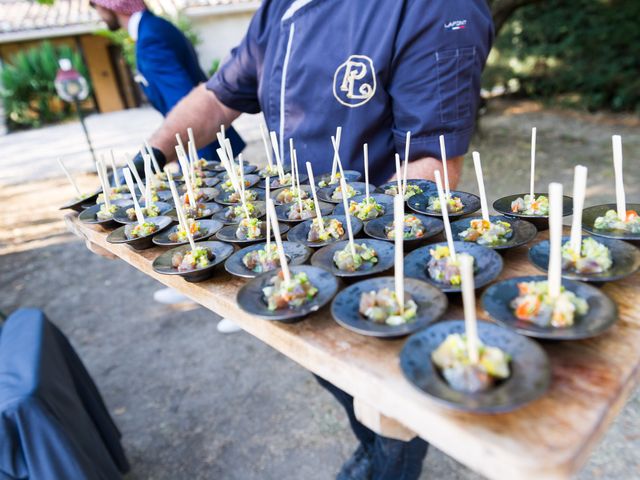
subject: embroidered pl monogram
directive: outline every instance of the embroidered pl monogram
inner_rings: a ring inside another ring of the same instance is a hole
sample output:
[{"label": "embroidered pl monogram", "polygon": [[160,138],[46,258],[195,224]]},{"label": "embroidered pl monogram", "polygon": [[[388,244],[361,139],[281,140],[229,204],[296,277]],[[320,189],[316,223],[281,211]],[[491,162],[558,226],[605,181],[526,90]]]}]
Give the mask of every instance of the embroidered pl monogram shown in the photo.
[{"label": "embroidered pl monogram", "polygon": [[335,73],[334,77],[333,92],[335,97],[341,104],[351,108],[354,108],[365,104],[372,98],[376,90],[376,76],[373,62],[369,57],[362,55],[351,55],[347,60],[339,66]]}]

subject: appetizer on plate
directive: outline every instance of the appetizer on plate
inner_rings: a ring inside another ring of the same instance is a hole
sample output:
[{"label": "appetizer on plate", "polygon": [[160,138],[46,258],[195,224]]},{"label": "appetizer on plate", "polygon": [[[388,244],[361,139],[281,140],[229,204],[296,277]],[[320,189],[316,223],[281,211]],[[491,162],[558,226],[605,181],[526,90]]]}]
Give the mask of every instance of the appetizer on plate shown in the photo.
[{"label": "appetizer on plate", "polygon": [[349,213],[362,221],[368,221],[383,215],[385,211],[383,206],[381,205],[372,197],[365,198],[360,203],[352,201],[351,200],[349,208]]},{"label": "appetizer on plate", "polygon": [[[196,239],[202,236],[207,234],[207,230],[201,227],[201,223],[197,221],[192,218],[187,218],[187,222],[189,231],[194,239]],[[168,237],[169,240],[175,243],[183,242],[188,241],[187,232],[180,223],[175,231],[169,234]]]},{"label": "appetizer on plate", "polygon": [[113,218],[114,215],[118,209],[118,206],[113,204],[108,208],[105,203],[102,203],[97,213],[96,214],[96,218],[101,221],[109,220]]},{"label": "appetizer on plate", "polygon": [[196,247],[196,250],[188,250],[184,252],[177,252],[172,255],[172,265],[180,272],[187,272],[208,267],[211,261],[214,257],[212,251],[207,247]]},{"label": "appetizer on plate", "polygon": [[189,204],[184,204],[182,207],[186,217],[189,218],[199,218],[209,216],[213,214],[212,210],[205,205],[200,203],[196,203],[196,205],[192,206]]},{"label": "appetizer on plate", "polygon": [[455,261],[451,256],[449,247],[441,244],[434,249],[430,249],[430,259],[427,266],[430,277],[434,280],[441,283],[457,286],[461,284],[461,279],[459,265],[459,255],[469,255],[461,252],[457,255]]},{"label": "appetizer on plate", "polygon": [[324,218],[322,219],[324,228],[323,232],[320,231],[320,226],[319,219],[314,218],[308,234],[307,240],[310,242],[325,242],[332,238],[338,241],[345,233],[343,223],[337,219],[333,218],[328,219]]},{"label": "appetizer on plate", "polygon": [[562,266],[563,270],[572,270],[578,273],[586,274],[601,273],[610,269],[613,263],[611,253],[608,247],[599,242],[593,238],[587,237],[582,240],[581,248],[581,252],[574,252],[569,242],[565,243],[562,248]]},{"label": "appetizer on plate", "polygon": [[605,231],[612,231],[614,230],[626,232],[634,234],[640,234],[640,215],[634,210],[627,210],[625,220],[622,221],[615,210],[608,210],[603,217],[597,217],[594,223],[594,229]]},{"label": "appetizer on plate", "polygon": [[[291,204],[287,213],[287,218],[290,220],[306,220],[315,217],[316,213],[315,208],[315,204],[313,199],[308,198],[300,202],[296,201]],[[300,208],[302,205],[302,211]]]},{"label": "appetizer on plate", "polygon": [[268,309],[272,311],[289,308],[298,308],[314,298],[318,294],[318,289],[312,285],[306,272],[293,273],[289,282],[285,281],[282,270],[277,275],[273,276],[267,286],[263,288],[263,295],[268,305]]},{"label": "appetizer on plate", "polygon": [[291,186],[293,181],[293,177],[291,173],[285,173],[281,181],[279,177],[277,176],[271,179],[270,187],[271,189],[275,189],[284,187]]},{"label": "appetizer on plate", "polygon": [[[423,189],[417,184],[407,183],[406,190],[404,195],[404,199],[407,200],[413,196],[419,194],[423,193]],[[397,185],[393,185],[388,187],[388,188],[384,190],[384,194],[396,197],[395,196],[398,194],[398,189]]]},{"label": "appetizer on plate", "polygon": [[417,305],[409,294],[405,294],[403,311],[394,291],[388,288],[383,288],[377,291],[363,292],[360,299],[359,311],[362,315],[372,322],[396,326],[408,323],[415,319],[417,314]]},{"label": "appetizer on plate", "polygon": [[278,168],[276,165],[270,165],[272,166],[267,166],[259,171],[258,175],[263,178],[270,177],[278,176],[279,175]]},{"label": "appetizer on plate", "polygon": [[[148,206],[140,207],[144,217],[158,217],[161,213],[160,209],[156,204],[151,204]],[[127,217],[131,220],[136,220],[135,208],[131,207],[126,210]]]},{"label": "appetizer on plate", "polygon": [[[447,203],[447,213],[456,213],[461,211],[464,209],[464,205],[462,201],[459,197],[453,196],[449,196]],[[433,196],[429,198],[428,205],[428,209],[437,212],[441,212],[441,205],[440,200],[438,196]]]},{"label": "appetizer on plate", "polygon": [[474,242],[480,245],[489,246],[496,246],[505,244],[511,238],[513,231],[510,223],[503,221],[497,221],[493,222],[480,219],[471,220],[469,228],[459,233],[460,239],[470,242]]},{"label": "appetizer on plate", "polygon": [[148,236],[158,231],[159,228],[158,225],[152,222],[145,222],[141,224],[132,224],[126,225],[125,230],[125,236],[129,239],[133,239]]},{"label": "appetizer on plate", "polygon": [[[425,235],[426,229],[419,218],[412,214],[406,214],[404,218],[404,238],[405,240],[421,238]],[[385,234],[388,239],[395,239],[395,221],[385,226]]]},{"label": "appetizer on plate", "polygon": [[295,188],[286,188],[281,191],[279,191],[275,198],[275,201],[281,204],[291,203],[298,200],[299,195],[302,200],[309,198],[309,194],[306,190],[302,189],[298,193],[298,189],[294,187]]},{"label": "appetizer on plate", "polygon": [[240,221],[236,230],[236,237],[240,240],[253,240],[261,238],[263,233],[262,234],[265,223],[262,221],[255,218],[245,218]]},{"label": "appetizer on plate", "polygon": [[[241,206],[230,206],[224,211],[224,215],[225,220],[234,221],[240,218],[246,218],[245,209]],[[255,218],[254,215],[257,211],[255,204],[251,202],[246,202],[245,204],[249,214],[249,218]]]},{"label": "appetizer on plate", "polygon": [[[224,182],[220,183],[219,186],[224,192],[230,192],[234,190],[233,182],[229,179]],[[244,187],[245,189],[250,187],[251,183],[248,179],[244,179]]]},{"label": "appetizer on plate", "polygon": [[333,180],[330,175],[327,180],[327,178],[326,178],[319,181],[317,185],[319,188],[323,188],[332,185],[341,183],[340,182],[341,176],[341,172],[336,172],[335,177],[334,175]]},{"label": "appetizer on plate", "polygon": [[538,326],[545,327],[554,327],[558,328],[571,327],[574,323],[576,315],[585,315],[589,309],[588,303],[583,299],[578,297],[572,292],[562,287],[559,297],[554,301],[549,295],[548,281],[518,282],[518,296],[512,301],[511,305],[517,319],[533,323]]},{"label": "appetizer on plate", "polygon": [[[342,187],[338,186],[333,192],[331,195],[331,199],[336,200],[342,200],[343,196]],[[349,198],[361,194],[361,192],[356,191],[352,186],[347,184],[346,186],[347,192],[346,196]]]},{"label": "appetizer on plate", "polygon": [[449,385],[455,390],[467,393],[474,393],[488,390],[498,382],[507,379],[510,375],[511,356],[498,348],[484,345],[478,339],[478,362],[473,364],[469,356],[466,334],[454,333],[448,335],[442,343],[431,354],[431,360]]},{"label": "appetizer on plate", "polygon": [[[115,189],[112,189],[109,198],[112,201],[124,199],[130,197],[126,193],[118,192],[115,191]],[[97,204],[100,204],[104,203],[105,199],[104,197],[104,193],[100,193],[97,198],[96,201]]]},{"label": "appetizer on plate", "polygon": [[[245,202],[252,202],[257,200],[258,196],[257,191],[253,190],[244,190],[244,196]],[[227,201],[230,203],[240,203],[242,198],[240,193],[235,191],[229,195]]]},{"label": "appetizer on plate", "polygon": [[280,268],[280,261],[276,243],[271,243],[268,249],[266,245],[262,248],[250,252],[244,255],[242,259],[243,264],[250,270],[256,273],[262,273],[271,271]]},{"label": "appetizer on plate", "polygon": [[519,197],[511,203],[511,212],[525,215],[542,216],[549,216],[549,201],[548,197],[544,195],[540,195],[537,197],[528,194],[523,197]]},{"label": "appetizer on plate", "polygon": [[333,261],[338,269],[351,272],[354,272],[358,270],[363,266],[367,264],[374,264],[378,262],[377,252],[372,248],[363,243],[354,243],[355,255],[354,257],[349,244],[346,245],[344,249],[336,251],[333,257]]}]

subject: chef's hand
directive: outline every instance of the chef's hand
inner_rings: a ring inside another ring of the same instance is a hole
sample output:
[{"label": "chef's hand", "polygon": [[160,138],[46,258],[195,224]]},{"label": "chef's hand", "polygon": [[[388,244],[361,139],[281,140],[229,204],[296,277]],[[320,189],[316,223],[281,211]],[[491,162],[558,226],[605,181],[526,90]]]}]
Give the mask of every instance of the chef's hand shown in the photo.
[{"label": "chef's hand", "polygon": [[[427,157],[410,162],[408,165],[407,179],[418,179],[435,180],[434,172],[438,169],[443,177],[442,166],[442,162],[438,159]],[[447,159],[447,168],[450,188],[454,190],[457,186],[462,173],[463,161],[463,156]],[[396,174],[390,180],[396,180]]]}]

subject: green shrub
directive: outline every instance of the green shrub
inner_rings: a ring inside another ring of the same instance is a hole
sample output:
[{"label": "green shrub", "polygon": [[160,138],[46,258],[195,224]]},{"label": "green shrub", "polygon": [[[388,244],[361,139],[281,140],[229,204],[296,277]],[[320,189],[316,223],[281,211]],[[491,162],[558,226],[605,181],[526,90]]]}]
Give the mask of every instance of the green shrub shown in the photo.
[{"label": "green shrub", "polygon": [[59,67],[58,60],[62,58],[69,58],[76,69],[90,81],[80,54],[68,46],[54,47],[50,42],[44,42],[38,46],[15,54],[2,68],[0,75],[0,94],[3,100],[8,129],[13,130],[23,128],[38,127],[44,124],[56,122],[69,117],[72,112],[72,107],[59,99],[55,91],[54,80]]},{"label": "green shrub", "polygon": [[637,27],[637,22],[640,17],[640,1],[614,0],[557,0],[523,7],[513,15],[498,37],[484,81],[486,87],[509,83],[517,85],[518,92],[528,97],[556,101],[590,110],[604,109],[640,112],[640,31]]}]

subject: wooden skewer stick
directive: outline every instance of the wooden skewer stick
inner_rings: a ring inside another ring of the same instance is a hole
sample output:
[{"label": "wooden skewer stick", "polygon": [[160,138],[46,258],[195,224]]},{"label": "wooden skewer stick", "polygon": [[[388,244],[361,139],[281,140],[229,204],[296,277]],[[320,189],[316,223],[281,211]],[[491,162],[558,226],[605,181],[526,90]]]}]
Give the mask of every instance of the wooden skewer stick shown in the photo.
[{"label": "wooden skewer stick", "polygon": [[149,156],[145,156],[144,159],[145,180],[146,180],[144,195],[145,199],[145,204],[148,208],[152,203],[152,195],[151,178],[153,175],[151,168],[151,162]]},{"label": "wooden skewer stick", "polygon": [[[145,218],[144,220],[144,215],[141,208],[135,195],[134,195],[132,199],[133,201],[134,209],[137,221],[140,226],[144,225]],[[123,172],[124,174],[126,184],[129,188],[131,192],[135,188],[131,172],[128,168],[124,168]]]},{"label": "wooden skewer stick", "polygon": [[195,207],[197,203],[195,195],[191,181],[189,177],[188,162],[184,150],[176,146],[176,152],[178,157],[178,161],[180,165],[183,175],[187,189],[188,202],[190,206]]},{"label": "wooden skewer stick", "polygon": [[296,170],[296,180],[299,206],[301,215],[302,215],[303,206],[302,193],[299,175],[299,165],[297,159],[297,152],[295,149],[293,153],[294,157],[294,161]]},{"label": "wooden skewer stick", "polygon": [[[135,178],[139,190],[141,195],[143,195],[145,190],[145,184],[141,178],[137,170],[137,169],[130,158],[127,158],[127,165],[129,169]],[[136,195],[135,194],[135,190],[131,192],[132,196]]]},{"label": "wooden skewer stick", "polygon": [[295,151],[292,138],[289,139],[290,156],[290,160],[292,171],[292,187],[294,192],[297,191],[298,193],[298,206],[300,210],[301,215],[303,206],[302,201],[302,196],[300,188],[299,176],[297,160],[297,155]]},{"label": "wooden skewer stick", "polygon": [[166,170],[168,180],[174,201],[175,207],[179,222],[185,232],[190,245],[192,251],[196,251],[196,246],[192,235],[189,227],[188,220],[182,206],[178,192],[174,181],[170,171]]},{"label": "wooden skewer stick", "polygon": [[363,146],[364,158],[365,183],[365,199],[367,205],[369,202],[370,195],[369,182],[369,173],[368,150],[368,145],[366,142]]},{"label": "wooden skewer stick", "polygon": [[80,190],[75,181],[69,172],[60,158],[57,158],[57,161],[60,166],[64,172],[67,178],[76,191],[78,195],[78,197],[82,197],[82,194]]},{"label": "wooden skewer stick", "polygon": [[562,220],[563,210],[562,206],[563,186],[559,183],[551,183],[549,186],[549,200],[550,204],[549,221],[549,237],[550,249],[548,269],[548,279],[549,295],[553,301],[560,295],[561,287],[562,261]]},{"label": "wooden skewer stick", "polygon": [[306,162],[306,166],[315,207],[319,230],[321,234],[324,234],[324,225],[322,217],[321,208],[318,199],[315,184],[316,186],[313,172],[312,167],[310,162]]},{"label": "wooden skewer stick", "polygon": [[451,227],[449,219],[445,196],[442,185],[442,182],[439,169],[434,172],[438,195],[441,206],[441,209],[447,242],[451,258],[455,261],[456,259],[456,255],[454,243],[452,235]]},{"label": "wooden skewer stick", "polygon": [[245,182],[244,178],[243,159],[242,154],[239,154],[240,178],[240,190],[241,204],[243,209],[245,213],[246,219],[248,220],[250,216],[248,208],[246,203],[245,192]]},{"label": "wooden skewer stick", "polygon": [[106,172],[106,168],[104,167],[103,160],[99,159],[96,164],[96,168],[103,191],[103,199],[108,211],[110,211],[111,207],[111,202],[110,198],[111,194],[111,189],[107,177]]},{"label": "wooden skewer stick", "polygon": [[[267,208],[266,217],[266,253],[268,253],[270,249],[271,238],[271,231],[270,216],[269,211]],[[268,199],[270,198],[270,178],[268,175],[265,179],[266,182],[265,187],[265,198]]]},{"label": "wooden skewer stick", "polygon": [[147,141],[145,141],[144,143],[147,151],[151,158],[152,164],[156,174],[158,174],[162,173],[162,170],[161,170],[154,152],[152,147],[151,147]]},{"label": "wooden skewer stick", "polygon": [[260,129],[264,147],[267,159],[269,170],[269,172],[272,172],[273,165],[272,160],[272,148],[269,144],[267,137],[266,128],[264,122],[260,122]]},{"label": "wooden skewer stick", "polygon": [[531,200],[533,201],[535,193],[535,178],[536,156],[536,148],[537,128],[533,126],[532,130],[531,145],[531,161],[530,184],[530,192]]},{"label": "wooden skewer stick", "polygon": [[459,258],[459,268],[461,277],[462,295],[464,311],[465,325],[467,345],[469,357],[472,364],[477,364],[479,360],[477,325],[475,293],[473,269],[473,256],[466,254],[461,254]]},{"label": "wooden skewer stick", "polygon": [[175,138],[176,136],[177,144],[184,152],[184,146],[183,142],[179,133],[176,133]]},{"label": "wooden skewer stick", "polygon": [[281,186],[284,181],[284,172],[282,160],[280,150],[278,144],[278,140],[275,132],[271,130],[270,134],[270,138],[276,161],[279,179]]},{"label": "wooden skewer stick", "polygon": [[[332,185],[335,181],[337,171],[338,161],[338,156],[339,148],[341,140],[341,135],[342,127],[338,125],[335,136],[336,137],[332,137],[332,142],[334,143],[334,156],[332,166],[332,170],[331,175],[330,182]],[[336,149],[335,145],[337,143],[338,147]],[[333,139],[335,138],[335,142]]]},{"label": "wooden skewer stick", "polygon": [[613,153],[614,169],[615,178],[616,198],[618,218],[622,221],[626,221],[626,203],[623,176],[623,163],[622,140],[620,135],[614,135],[612,138]]},{"label": "wooden skewer stick", "polygon": [[447,159],[446,147],[444,135],[440,135],[439,138],[441,154],[441,159],[443,167],[444,185],[444,189],[446,196],[447,201],[450,197],[450,187],[448,174]]},{"label": "wooden skewer stick", "polygon": [[190,141],[188,143],[189,156],[188,154],[189,164],[189,172],[191,179],[192,185],[196,185],[195,165],[196,165],[198,157],[197,151],[195,148],[195,144]]},{"label": "wooden skewer stick", "polygon": [[400,158],[399,154],[396,153],[395,156],[396,170],[396,174],[397,188],[398,194],[403,195],[402,186],[402,172]]},{"label": "wooden skewer stick", "polygon": [[355,261],[356,253],[354,241],[354,237],[351,222],[351,216],[349,212],[348,204],[348,200],[346,194],[346,182],[343,175],[340,179],[340,184],[342,188],[343,194],[342,199],[343,205],[345,212],[345,216],[347,228],[349,245],[351,251],[352,257]]},{"label": "wooden skewer stick", "polygon": [[[150,176],[148,175],[147,174],[145,169],[145,180],[148,184],[150,181],[153,187],[157,186],[158,180],[157,176],[153,174],[153,170]],[[144,148],[140,150],[140,152],[141,156],[145,162],[146,165],[147,160],[150,164],[151,162],[151,157],[146,153]]]},{"label": "wooden skewer stick", "polygon": [[489,222],[490,220],[488,205],[487,201],[482,169],[480,155],[478,152],[474,151],[472,154],[474,163],[477,180],[481,203],[481,209],[482,217],[484,221]]},{"label": "wooden skewer stick", "polygon": [[402,193],[403,197],[406,195],[408,170],[409,156],[410,146],[411,132],[407,131],[406,135],[405,152],[404,162],[403,179],[403,189]]},{"label": "wooden skewer stick", "polygon": [[587,167],[579,165],[574,168],[573,202],[573,215],[571,231],[570,244],[571,249],[576,255],[581,255],[582,233],[582,216],[584,204],[587,179]]},{"label": "wooden skewer stick", "polygon": [[273,231],[276,242],[279,257],[285,283],[289,283],[291,280],[291,276],[289,268],[286,259],[280,233],[279,226],[277,218],[273,201],[269,198],[266,199],[267,204],[267,208],[269,213],[272,224]]},{"label": "wooden skewer stick", "polygon": [[223,167],[224,167],[227,174],[229,180],[235,192],[240,193],[240,187],[237,180],[233,166],[230,165],[225,149],[219,147],[216,151],[219,158]]},{"label": "wooden skewer stick", "polygon": [[401,314],[404,314],[404,254],[403,250],[404,246],[404,197],[400,191],[394,198],[394,237],[395,255],[394,259],[395,263],[394,268],[395,272],[394,281],[396,298],[400,307]]},{"label": "wooden skewer stick", "polygon": [[112,172],[113,178],[114,176],[114,187],[116,188],[120,188],[121,186],[120,178],[119,178],[115,162],[115,158],[114,155],[113,150],[110,150],[110,161]]},{"label": "wooden skewer stick", "polygon": [[228,157],[232,165],[234,164],[234,158],[235,158],[233,150],[231,144],[230,139],[226,138],[225,137],[224,144],[226,148]]}]

